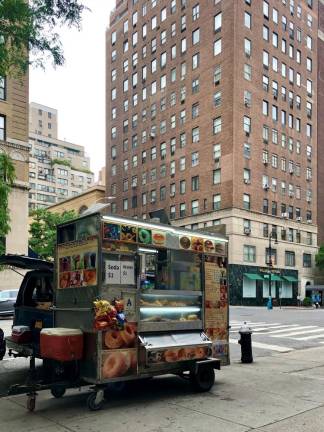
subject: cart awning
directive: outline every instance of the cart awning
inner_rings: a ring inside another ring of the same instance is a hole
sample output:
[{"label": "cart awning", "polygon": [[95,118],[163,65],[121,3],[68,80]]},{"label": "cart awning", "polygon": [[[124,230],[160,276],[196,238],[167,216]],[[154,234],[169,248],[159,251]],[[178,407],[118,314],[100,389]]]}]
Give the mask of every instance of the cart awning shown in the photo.
[{"label": "cart awning", "polygon": [[298,282],[298,279],[296,277],[292,276],[283,276],[283,279],[289,282]]},{"label": "cart awning", "polygon": [[[283,281],[282,277],[279,276],[275,274],[271,274],[271,281]],[[268,280],[270,279],[270,275],[266,275],[265,274],[264,279]]]},{"label": "cart awning", "polygon": [[263,280],[262,276],[258,275],[260,274],[250,273],[244,273],[244,276],[251,280]]}]

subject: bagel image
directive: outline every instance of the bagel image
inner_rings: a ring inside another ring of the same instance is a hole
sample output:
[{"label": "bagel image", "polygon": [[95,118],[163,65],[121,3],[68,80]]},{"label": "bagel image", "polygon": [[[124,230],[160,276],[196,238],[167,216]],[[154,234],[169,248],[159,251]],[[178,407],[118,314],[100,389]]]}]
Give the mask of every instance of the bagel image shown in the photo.
[{"label": "bagel image", "polygon": [[123,341],[123,346],[130,347],[134,346],[136,339],[136,330],[135,326],[131,325],[130,323],[126,323],[123,330],[121,332],[120,330],[120,335]]},{"label": "bagel image", "polygon": [[112,349],[116,349],[120,348],[124,345],[124,341],[121,335],[121,332],[117,330],[110,330],[106,332],[104,338],[104,344],[107,348]]},{"label": "bagel image", "polygon": [[110,353],[103,358],[102,369],[102,379],[119,377],[123,376],[127,373],[130,368],[131,364],[131,357],[130,352],[124,351],[115,351]]}]

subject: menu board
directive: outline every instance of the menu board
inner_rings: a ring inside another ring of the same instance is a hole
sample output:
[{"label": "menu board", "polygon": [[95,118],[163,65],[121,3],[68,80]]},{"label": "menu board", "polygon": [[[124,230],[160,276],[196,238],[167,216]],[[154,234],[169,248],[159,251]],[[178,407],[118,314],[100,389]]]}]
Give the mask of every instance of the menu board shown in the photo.
[{"label": "menu board", "polygon": [[117,258],[110,258],[104,261],[104,270],[105,274],[104,281],[105,284],[118,285],[135,285],[135,263],[133,259],[124,260]]},{"label": "menu board", "polygon": [[213,355],[218,358],[222,359],[223,363],[228,363],[228,290],[226,280],[226,268],[220,266],[220,261],[213,259],[215,257],[206,256],[205,265],[205,320],[206,332],[213,343]]},{"label": "menu board", "polygon": [[94,238],[71,242],[67,244],[58,246],[58,289],[77,288],[96,285],[97,283],[97,270],[98,248],[98,242],[96,238]]}]

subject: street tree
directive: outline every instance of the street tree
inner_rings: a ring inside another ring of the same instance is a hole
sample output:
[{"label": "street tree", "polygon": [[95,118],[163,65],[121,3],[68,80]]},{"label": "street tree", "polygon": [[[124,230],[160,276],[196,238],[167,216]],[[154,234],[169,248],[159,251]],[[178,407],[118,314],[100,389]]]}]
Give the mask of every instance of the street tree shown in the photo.
[{"label": "street tree", "polygon": [[30,216],[34,219],[30,225],[29,233],[30,233],[29,245],[32,249],[35,252],[42,258],[48,260],[54,260],[56,238],[56,229],[57,225],[73,219],[77,217],[77,215],[74,210],[63,212],[62,214],[58,213],[53,213],[46,209],[36,209]]},{"label": "street tree", "polygon": [[9,199],[9,195],[15,180],[15,168],[12,159],[6,153],[2,152],[0,155],[0,255],[5,253],[5,238],[10,231],[10,220]]},{"label": "street tree", "polygon": [[64,59],[63,51],[57,29],[62,26],[75,27],[80,29],[83,10],[88,9],[78,0],[0,0],[0,76],[22,77],[26,72],[30,64],[44,68],[46,61],[51,60],[54,66],[64,64]]},{"label": "street tree", "polygon": [[324,245],[321,245],[319,249],[317,255],[316,253],[315,260],[316,266],[318,269],[323,271],[324,269]]}]

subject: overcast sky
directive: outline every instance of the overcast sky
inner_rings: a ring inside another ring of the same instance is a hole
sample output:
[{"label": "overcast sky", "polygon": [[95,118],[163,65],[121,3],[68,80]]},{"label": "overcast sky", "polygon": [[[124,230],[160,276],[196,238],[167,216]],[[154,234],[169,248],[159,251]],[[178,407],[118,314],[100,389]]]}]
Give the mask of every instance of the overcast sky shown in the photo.
[{"label": "overcast sky", "polygon": [[91,158],[91,169],[96,173],[105,163],[105,32],[109,22],[109,15],[115,4],[115,0],[83,0],[92,12],[84,12],[82,31],[67,29],[61,30],[61,40],[63,44],[66,62],[64,66],[53,70],[52,65],[48,65],[45,72],[39,69],[30,69],[30,102],[35,102],[52,107],[57,109],[59,114],[59,127],[58,132],[59,138],[78,144],[84,145],[87,153]]}]

